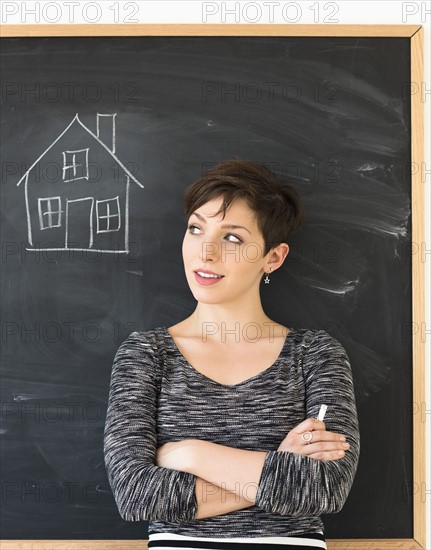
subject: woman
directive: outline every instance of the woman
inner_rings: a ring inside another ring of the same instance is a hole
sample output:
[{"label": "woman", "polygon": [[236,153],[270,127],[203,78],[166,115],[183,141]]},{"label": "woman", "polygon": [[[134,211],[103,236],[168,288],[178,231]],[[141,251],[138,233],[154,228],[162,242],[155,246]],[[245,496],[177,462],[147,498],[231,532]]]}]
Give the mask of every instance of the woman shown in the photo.
[{"label": "woman", "polygon": [[[289,251],[288,238],[303,223],[303,206],[294,188],[279,182],[267,167],[236,159],[218,164],[186,188],[184,207],[188,224],[182,248],[186,278],[198,305],[189,317],[173,326],[132,333],[119,347],[113,365],[104,440],[105,466],[120,516],[127,521],[149,520],[149,548],[229,548],[262,543],[267,550],[281,547],[302,548],[327,548],[320,514],[338,512],[344,505],[356,472],[359,455],[359,431],[351,369],[348,357],[340,342],[323,330],[285,327],[268,318],[262,307],[259,292],[260,280],[281,267]],[[324,421],[316,419],[322,404],[328,405]]]}]

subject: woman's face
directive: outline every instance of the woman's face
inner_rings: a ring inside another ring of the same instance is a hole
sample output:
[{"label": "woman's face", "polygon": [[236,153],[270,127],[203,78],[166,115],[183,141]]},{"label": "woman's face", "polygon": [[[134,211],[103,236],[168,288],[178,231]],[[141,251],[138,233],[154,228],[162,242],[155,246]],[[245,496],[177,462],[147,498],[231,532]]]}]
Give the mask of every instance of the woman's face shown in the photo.
[{"label": "woman's face", "polygon": [[[229,302],[240,299],[246,294],[255,291],[259,286],[267,256],[263,257],[264,247],[264,240],[257,226],[257,222],[252,211],[244,200],[238,199],[232,202],[223,220],[221,212],[217,217],[212,217],[222,205],[223,197],[212,200],[200,207],[190,216],[183,242],[182,251],[186,277],[191,290],[196,300],[211,303]],[[224,277],[218,279],[201,277],[194,272],[204,269]],[[222,227],[228,225],[240,226],[242,227]]]}]

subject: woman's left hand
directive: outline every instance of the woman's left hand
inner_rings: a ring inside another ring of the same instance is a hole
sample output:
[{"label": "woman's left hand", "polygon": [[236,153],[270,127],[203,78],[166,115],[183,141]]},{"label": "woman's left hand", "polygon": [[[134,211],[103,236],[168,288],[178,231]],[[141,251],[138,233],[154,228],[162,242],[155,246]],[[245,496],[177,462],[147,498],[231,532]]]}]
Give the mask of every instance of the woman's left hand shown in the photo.
[{"label": "woman's left hand", "polygon": [[[287,451],[296,454],[309,456],[311,458],[318,460],[330,461],[337,460],[344,457],[350,445],[346,440],[345,436],[339,433],[327,431],[325,423],[315,418],[310,417],[303,421],[290,431],[278,447],[277,451]],[[306,438],[302,437],[306,434]]]},{"label": "woman's left hand", "polygon": [[190,470],[191,461],[192,441],[194,440],[183,440],[181,441],[169,442],[157,448],[155,457],[157,466],[176,470],[186,472]]}]

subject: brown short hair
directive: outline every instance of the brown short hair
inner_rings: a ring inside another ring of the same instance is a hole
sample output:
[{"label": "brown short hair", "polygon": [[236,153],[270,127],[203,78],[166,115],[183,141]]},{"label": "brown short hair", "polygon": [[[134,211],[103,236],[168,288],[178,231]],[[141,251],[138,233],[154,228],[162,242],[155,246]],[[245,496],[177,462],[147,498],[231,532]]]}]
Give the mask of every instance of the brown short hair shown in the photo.
[{"label": "brown short hair", "polygon": [[304,210],[302,201],[298,193],[292,185],[278,179],[273,172],[263,165],[236,157],[236,158],[216,164],[203,175],[191,183],[185,190],[183,203],[184,213],[187,220],[194,211],[209,201],[223,196],[224,200],[216,216],[223,212],[224,219],[226,211],[234,200],[239,199],[245,200],[250,208],[254,211],[259,229],[263,237],[265,245],[263,257],[273,248],[283,242],[287,242],[291,234],[297,230],[302,225],[304,217]]}]

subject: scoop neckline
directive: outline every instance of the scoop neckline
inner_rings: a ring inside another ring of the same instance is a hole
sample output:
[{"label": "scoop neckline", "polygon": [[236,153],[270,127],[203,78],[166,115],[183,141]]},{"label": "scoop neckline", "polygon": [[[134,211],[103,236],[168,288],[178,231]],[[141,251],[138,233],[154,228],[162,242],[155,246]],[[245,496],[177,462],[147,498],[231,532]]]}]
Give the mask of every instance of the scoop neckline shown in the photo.
[{"label": "scoop neckline", "polygon": [[218,382],[202,373],[192,366],[180,351],[175,341],[169,332],[167,326],[160,327],[167,335],[172,347],[180,358],[195,374],[204,379],[209,383],[221,387],[229,389],[229,387],[233,389],[250,383],[257,379],[266,375],[274,369],[280,361],[287,346],[291,335],[297,333],[299,329],[288,327],[289,331],[285,338],[279,355],[271,365],[262,371],[247,379],[235,384],[225,384]]}]

